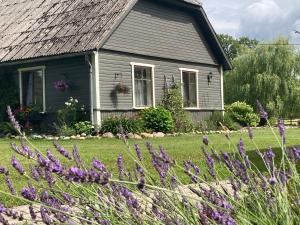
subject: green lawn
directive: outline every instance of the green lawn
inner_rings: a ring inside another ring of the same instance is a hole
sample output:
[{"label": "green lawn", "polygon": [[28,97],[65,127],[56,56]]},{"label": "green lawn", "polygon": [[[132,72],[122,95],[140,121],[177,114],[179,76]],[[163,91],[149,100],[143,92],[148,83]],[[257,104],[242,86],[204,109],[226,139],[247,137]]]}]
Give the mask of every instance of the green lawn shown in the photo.
[{"label": "green lawn", "polygon": [[[119,153],[124,154],[124,160],[128,168],[133,168],[134,164],[127,154],[127,148],[122,141],[115,139],[102,139],[98,140],[90,139],[88,140],[83,140],[61,141],[60,143],[67,149],[71,151],[73,145],[76,144],[85,163],[90,163],[93,157],[96,157],[106,164],[110,171],[115,175],[117,171],[116,166],[116,160]],[[200,149],[202,145],[202,135],[183,135],[185,136],[169,137],[146,140],[130,140],[129,143],[131,147],[136,143],[142,147],[142,152],[145,158],[147,166],[150,166],[150,161],[145,146],[146,141],[151,141],[154,147],[157,148],[161,145],[165,148],[171,157],[181,164],[183,160],[191,159],[205,171],[205,162],[203,159],[203,155]],[[244,139],[246,148],[251,159],[255,161],[260,168],[262,166],[258,156],[256,154],[254,145],[249,139],[247,133],[236,133],[231,135],[231,139],[232,143],[230,143],[224,135],[218,134],[209,135],[209,138],[215,149],[219,152],[220,150],[233,153],[240,138]],[[24,178],[19,176],[12,168],[11,170],[10,162],[13,153],[10,149],[10,143],[14,142],[18,143],[18,140],[4,139],[0,139],[0,165],[7,167],[10,169],[16,189],[20,190],[27,182]],[[254,131],[254,140],[260,149],[265,149],[271,146],[278,149],[279,145],[270,129],[260,129]],[[300,145],[300,129],[287,129],[286,133],[287,134],[287,146]],[[48,148],[52,150],[58,157],[59,155],[53,148],[51,141],[40,140],[31,142],[42,151],[44,151]],[[6,202],[8,205],[15,204],[15,202],[7,199],[0,195],[0,202]],[[6,186],[2,177],[0,177],[0,190],[6,189]],[[187,179],[182,172],[178,172],[183,181],[187,182]],[[29,163],[27,160],[22,160],[23,165],[27,168]],[[274,129],[276,133],[276,135],[278,130]],[[70,162],[67,163],[71,166]]]}]

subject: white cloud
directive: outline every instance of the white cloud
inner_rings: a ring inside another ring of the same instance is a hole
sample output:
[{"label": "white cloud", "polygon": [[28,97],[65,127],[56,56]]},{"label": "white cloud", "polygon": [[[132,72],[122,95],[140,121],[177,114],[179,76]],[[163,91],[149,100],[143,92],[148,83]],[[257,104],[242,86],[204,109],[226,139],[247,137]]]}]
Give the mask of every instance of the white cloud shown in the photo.
[{"label": "white cloud", "polygon": [[300,43],[300,36],[291,31],[294,29],[300,29],[300,0],[230,0],[223,1],[217,0],[203,0],[203,5],[214,27],[218,33],[227,33],[237,37],[240,36],[247,36],[261,40],[272,40],[281,35],[287,36],[291,38],[291,41]]}]

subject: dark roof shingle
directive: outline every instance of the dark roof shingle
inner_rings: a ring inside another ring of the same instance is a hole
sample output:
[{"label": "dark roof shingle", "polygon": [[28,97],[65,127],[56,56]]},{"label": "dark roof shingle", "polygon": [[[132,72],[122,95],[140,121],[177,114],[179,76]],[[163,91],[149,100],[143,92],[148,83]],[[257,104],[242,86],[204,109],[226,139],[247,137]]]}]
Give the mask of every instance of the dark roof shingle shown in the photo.
[{"label": "dark roof shingle", "polygon": [[[25,59],[47,56],[81,52],[92,50],[99,48],[101,43],[115,27],[122,16],[135,4],[137,0],[0,0],[0,63]],[[202,5],[199,0],[177,0],[197,7]]]},{"label": "dark roof shingle", "polygon": [[123,13],[128,9],[129,4],[133,0],[0,0],[0,62],[24,59],[68,53],[73,53],[95,49],[100,41]]}]

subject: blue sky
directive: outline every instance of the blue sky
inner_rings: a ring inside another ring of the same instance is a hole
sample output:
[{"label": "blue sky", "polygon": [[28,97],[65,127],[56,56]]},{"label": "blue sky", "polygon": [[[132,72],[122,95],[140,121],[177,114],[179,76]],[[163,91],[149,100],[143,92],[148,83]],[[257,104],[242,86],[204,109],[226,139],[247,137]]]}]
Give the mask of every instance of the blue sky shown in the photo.
[{"label": "blue sky", "polygon": [[293,30],[295,29],[300,31],[300,0],[202,0],[203,6],[207,14],[217,33],[226,33],[236,37],[243,36],[247,36],[265,41],[269,41],[275,39],[277,36],[282,35],[289,37],[292,43],[300,43],[300,35],[295,33]]}]

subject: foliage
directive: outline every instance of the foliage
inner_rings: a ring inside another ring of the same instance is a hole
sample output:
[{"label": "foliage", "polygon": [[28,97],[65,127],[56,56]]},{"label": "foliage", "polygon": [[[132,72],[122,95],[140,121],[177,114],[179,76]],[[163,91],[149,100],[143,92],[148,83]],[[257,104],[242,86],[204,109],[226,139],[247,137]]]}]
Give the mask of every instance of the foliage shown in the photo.
[{"label": "foliage", "polygon": [[76,132],[76,134],[80,134],[84,133],[87,134],[91,134],[93,132],[94,128],[94,127],[91,123],[90,121],[80,121],[82,122],[78,122],[74,124],[74,128]]},{"label": "foliage", "polygon": [[236,122],[243,126],[257,126],[257,125],[259,121],[260,120],[258,115],[256,114],[251,106],[244,102],[241,102],[237,101],[226,107],[226,110],[230,117]]},{"label": "foliage", "polygon": [[104,120],[103,119],[102,125],[100,130],[102,134],[103,133],[110,132],[114,134],[123,133],[127,134],[128,133],[140,133],[142,130],[142,124],[140,120],[136,118],[120,117],[111,117]]},{"label": "foliage", "polygon": [[226,74],[224,77],[224,94],[226,104],[230,104],[236,101],[245,101],[253,107],[256,107],[256,99],[260,100],[261,103],[266,106],[267,110],[271,116],[292,117],[296,117],[300,116],[300,106],[299,102],[300,98],[300,83],[299,79],[300,65],[300,55],[293,46],[289,45],[289,40],[282,38],[280,38],[270,45],[259,45],[252,49],[245,52],[233,60],[234,69]]},{"label": "foliage", "polygon": [[192,122],[187,113],[184,109],[183,106],[183,101],[181,91],[181,89],[179,85],[173,84],[168,90],[165,96],[163,97],[161,105],[166,109],[170,111],[172,116],[173,122],[174,120],[175,131],[180,132],[189,132],[193,130],[193,126]]},{"label": "foliage", "polygon": [[[280,144],[280,154],[276,154],[271,147],[267,151],[255,150],[258,159],[263,162],[263,167],[257,168],[250,159],[245,147],[244,140],[240,139],[233,154],[216,149],[207,136],[203,137],[202,153],[206,163],[206,168],[200,172],[200,163],[195,159],[189,158],[182,162],[175,162],[163,147],[157,150],[147,142],[147,154],[136,144],[133,150],[128,144],[124,152],[131,161],[126,162],[135,165],[129,169],[121,153],[116,160],[119,178],[113,177],[109,168],[95,156],[91,162],[85,163],[77,147],[70,152],[58,143],[54,143],[54,151],[49,149],[44,154],[39,150],[25,142],[25,135],[21,146],[11,145],[15,155],[11,158],[11,167],[0,167],[0,175],[4,178],[8,189],[0,189],[0,194],[9,197],[23,200],[29,207],[31,218],[29,222],[36,222],[36,209],[33,209],[32,204],[38,204],[42,222],[46,224],[153,224],[218,224],[222,225],[253,224],[291,225],[300,223],[299,193],[300,185],[300,177],[297,170],[300,160],[300,149],[295,147],[290,149],[285,146],[285,128],[281,120],[278,124],[278,135],[274,134],[274,145],[278,146],[278,139]],[[0,204],[0,222],[7,225],[3,215],[23,221],[23,216]],[[11,180],[12,171],[27,179],[29,184],[17,190],[14,187],[15,180]],[[178,175],[178,170],[188,178],[191,185],[183,187]],[[29,169],[21,164],[20,157],[30,165]],[[225,183],[220,178],[223,173],[227,174],[228,179]],[[249,128],[249,138],[255,144],[255,138]],[[227,133],[228,146],[232,146],[232,141]],[[150,157],[151,167],[147,168],[145,164]],[[217,168],[221,168],[222,174],[217,173]],[[160,179],[156,179],[154,175],[158,175]],[[16,130],[22,135],[20,129]]]},{"label": "foliage", "polygon": [[16,132],[14,128],[11,124],[10,122],[0,122],[0,134],[4,135],[9,134],[15,134]]},{"label": "foliage", "polygon": [[66,125],[68,124],[64,124],[59,126],[55,125],[56,133],[60,136],[71,136],[76,134],[77,133],[74,127],[70,126]]},{"label": "foliage", "polygon": [[59,123],[64,124],[68,124],[66,125],[71,126],[76,123],[81,121],[85,121],[86,119],[87,113],[84,105],[80,106],[79,103],[79,102],[76,98],[70,97],[66,103],[65,101],[65,107],[62,108],[57,111],[57,117],[59,121]]},{"label": "foliage", "polygon": [[198,125],[197,129],[201,131],[210,131],[223,130],[224,128],[224,126],[230,130],[238,130],[240,127],[232,118],[228,113],[225,113],[223,117],[223,114],[220,112],[213,112],[211,116],[206,119],[199,122]]},{"label": "foliage", "polygon": [[19,98],[18,87],[13,75],[14,74],[6,73],[2,74],[4,75],[0,75],[0,94],[1,98],[0,105],[0,121],[7,121],[6,107],[7,105],[11,105],[14,108],[19,105]]},{"label": "foliage", "polygon": [[173,131],[174,127],[174,123],[172,117],[171,112],[163,107],[159,107],[153,108],[155,107],[151,107],[146,109],[145,109],[140,112],[140,116],[146,129],[157,132],[161,132],[168,133]]},{"label": "foliage", "polygon": [[241,54],[249,49],[255,48],[258,44],[258,41],[255,39],[251,39],[247,37],[241,37],[237,39],[227,34],[221,34],[218,36],[222,46],[227,56],[232,60]]}]

